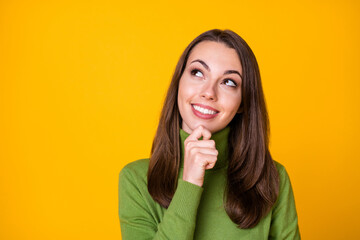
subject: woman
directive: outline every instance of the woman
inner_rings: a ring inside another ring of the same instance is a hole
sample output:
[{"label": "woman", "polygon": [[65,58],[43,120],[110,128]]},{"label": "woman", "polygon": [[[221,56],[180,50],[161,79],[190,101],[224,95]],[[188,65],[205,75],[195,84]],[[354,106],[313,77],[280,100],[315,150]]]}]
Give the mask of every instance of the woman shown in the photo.
[{"label": "woman", "polygon": [[258,66],[255,56],[244,40],[234,32],[227,30],[223,31],[215,29],[205,32],[193,40],[185,50],[176,67],[165,101],[156,135],[153,144],[151,158],[140,160],[129,164],[120,172],[119,189],[119,214],[123,240],[134,239],[300,239],[293,193],[288,176],[283,166],[272,160],[268,147],[268,119]]}]

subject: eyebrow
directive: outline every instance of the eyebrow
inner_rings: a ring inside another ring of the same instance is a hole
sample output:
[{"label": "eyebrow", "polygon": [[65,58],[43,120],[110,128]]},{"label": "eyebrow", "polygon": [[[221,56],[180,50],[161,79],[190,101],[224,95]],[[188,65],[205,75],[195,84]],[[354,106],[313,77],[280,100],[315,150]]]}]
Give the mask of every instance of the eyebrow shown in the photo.
[{"label": "eyebrow", "polygon": [[242,80],[244,78],[242,76],[238,71],[234,70],[228,70],[224,72],[224,75],[229,74],[238,74]]},{"label": "eyebrow", "polygon": [[[193,61],[189,64],[195,63],[193,62],[198,62],[203,65],[203,66],[206,70],[210,71],[210,69],[208,65],[203,61],[199,59],[197,59]],[[238,71],[234,70],[228,70],[224,72],[224,75],[231,74],[238,74],[242,80],[243,78],[242,76]]]},{"label": "eyebrow", "polygon": [[209,72],[210,70],[210,69],[208,65],[203,61],[199,59],[197,59],[193,61],[190,63],[198,62],[203,65],[203,67],[207,69]]}]

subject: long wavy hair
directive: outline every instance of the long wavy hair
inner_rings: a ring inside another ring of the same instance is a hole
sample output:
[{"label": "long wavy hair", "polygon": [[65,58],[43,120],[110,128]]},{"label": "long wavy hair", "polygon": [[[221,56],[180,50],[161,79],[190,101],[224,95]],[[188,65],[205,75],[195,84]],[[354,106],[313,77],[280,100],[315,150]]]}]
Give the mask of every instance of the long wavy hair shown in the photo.
[{"label": "long wavy hair", "polygon": [[241,37],[232,31],[215,29],[203,33],[194,39],[183,52],[178,62],[169,87],[161,114],[159,123],[152,147],[150,161],[147,178],[148,182],[148,190],[154,200],[166,209],[169,205],[176,189],[181,157],[180,150],[179,130],[182,120],[179,112],[177,98],[180,79],[183,73],[190,53],[197,44],[203,41],[212,41],[222,43],[228,47],[236,50],[242,66],[243,77],[242,86],[242,101],[240,107],[242,111],[236,115],[230,123],[229,144],[229,155],[227,173],[227,183],[224,195],[225,209],[231,220],[241,228],[251,228],[257,225],[261,219],[267,214],[277,199],[279,185],[278,174],[268,148],[269,142],[269,123],[258,65],[255,57],[251,49]]}]

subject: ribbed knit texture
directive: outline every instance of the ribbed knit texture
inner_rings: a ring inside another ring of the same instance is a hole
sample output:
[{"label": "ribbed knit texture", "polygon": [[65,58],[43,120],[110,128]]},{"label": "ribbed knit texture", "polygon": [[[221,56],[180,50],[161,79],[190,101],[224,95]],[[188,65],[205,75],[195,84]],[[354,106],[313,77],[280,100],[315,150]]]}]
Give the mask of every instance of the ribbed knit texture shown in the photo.
[{"label": "ribbed knit texture", "polygon": [[[224,191],[226,183],[227,154],[229,127],[212,135],[219,153],[217,162],[214,168],[210,170],[206,170],[203,187],[198,186],[182,180],[183,167],[179,168],[179,176],[177,188],[168,209],[163,208],[153,200],[147,190],[147,174],[149,159],[138,160],[129,164],[120,172],[119,183],[119,214],[122,236],[122,240],[162,239],[181,240],[189,240],[193,239],[202,240],[247,239],[251,240],[264,239],[300,239],[294,199],[290,181],[285,169],[281,164],[274,162],[279,172],[280,182],[279,197],[269,214],[262,219],[258,225],[251,229],[239,229],[230,219],[224,209]],[[181,148],[183,157],[183,142],[189,135],[180,129]]]}]

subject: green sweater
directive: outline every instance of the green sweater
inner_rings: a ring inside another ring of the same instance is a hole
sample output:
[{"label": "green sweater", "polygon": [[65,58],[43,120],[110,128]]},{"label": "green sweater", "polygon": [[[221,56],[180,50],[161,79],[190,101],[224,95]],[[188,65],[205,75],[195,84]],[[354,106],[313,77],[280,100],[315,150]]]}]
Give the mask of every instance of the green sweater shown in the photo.
[{"label": "green sweater", "polygon": [[218,152],[218,159],[213,169],[206,170],[203,187],[201,187],[182,180],[183,166],[184,140],[190,135],[180,129],[182,157],[177,189],[167,210],[153,200],[147,189],[147,172],[149,164],[149,159],[138,160],[127,165],[121,170],[119,180],[119,214],[122,236],[123,240],[163,239],[180,240],[189,240],[194,239],[203,240],[249,239],[253,240],[262,239],[300,239],[297,216],[292,188],[287,172],[282,165],[274,161],[280,176],[280,186],[278,199],[271,210],[253,229],[240,229],[231,220],[224,209],[223,199],[226,182],[227,150],[228,127],[212,136],[215,141]]}]

